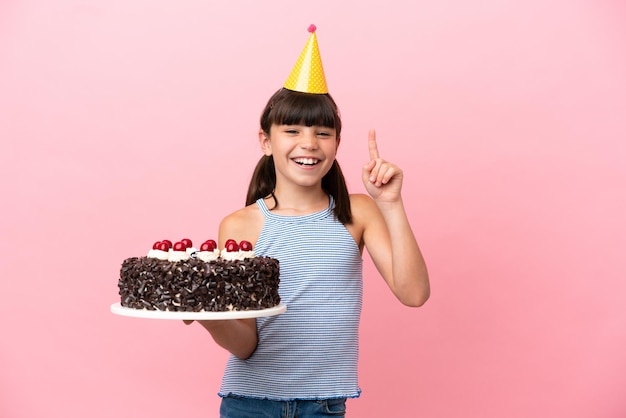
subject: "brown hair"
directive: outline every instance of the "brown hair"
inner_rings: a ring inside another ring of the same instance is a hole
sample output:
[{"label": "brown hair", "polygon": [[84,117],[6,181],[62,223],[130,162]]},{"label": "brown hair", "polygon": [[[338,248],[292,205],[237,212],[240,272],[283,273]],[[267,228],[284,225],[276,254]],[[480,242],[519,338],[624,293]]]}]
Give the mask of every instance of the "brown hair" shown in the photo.
[{"label": "brown hair", "polygon": [[[338,142],[341,134],[341,121],[337,105],[329,94],[314,94],[297,92],[282,88],[271,97],[262,113],[260,121],[261,128],[267,136],[272,125],[291,125],[299,124],[309,126],[321,126],[335,129]],[[345,179],[337,161],[335,160],[330,170],[322,179],[322,189],[334,198],[335,202],[334,214],[337,219],[344,224],[349,224],[352,220],[349,196]],[[273,193],[276,185],[276,175],[273,157],[264,155],[257,164],[253,173],[249,186],[246,199],[246,205],[254,204],[257,200],[271,195],[277,205],[277,200]]]}]

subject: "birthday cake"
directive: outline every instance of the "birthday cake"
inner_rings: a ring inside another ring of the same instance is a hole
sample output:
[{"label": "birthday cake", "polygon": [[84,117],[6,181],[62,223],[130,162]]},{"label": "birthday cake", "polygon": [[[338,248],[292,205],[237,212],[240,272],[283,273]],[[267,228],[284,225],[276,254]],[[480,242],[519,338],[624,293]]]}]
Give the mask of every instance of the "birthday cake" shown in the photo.
[{"label": "birthday cake", "polygon": [[191,240],[184,239],[173,244],[170,240],[157,241],[146,256],[126,258],[122,264],[118,283],[121,306],[134,309],[187,312],[215,312],[268,309],[279,305],[280,297],[278,293],[279,279],[279,264],[277,259],[255,256],[251,243],[247,241],[237,242],[231,239],[225,243],[225,248],[220,251],[214,240],[207,240],[197,249],[192,246]]}]

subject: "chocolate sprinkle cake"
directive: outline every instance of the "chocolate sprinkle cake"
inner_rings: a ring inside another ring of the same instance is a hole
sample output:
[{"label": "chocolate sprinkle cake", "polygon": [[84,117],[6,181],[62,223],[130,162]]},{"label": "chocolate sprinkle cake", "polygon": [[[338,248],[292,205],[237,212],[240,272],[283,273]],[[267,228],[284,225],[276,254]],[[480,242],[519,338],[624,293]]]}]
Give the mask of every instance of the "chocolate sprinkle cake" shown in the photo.
[{"label": "chocolate sprinkle cake", "polygon": [[239,261],[229,261],[221,258],[207,262],[194,258],[183,261],[170,261],[147,257],[132,257],[123,261],[118,284],[122,306],[135,309],[170,311],[191,311],[195,312],[210,311],[215,312],[239,310],[255,310],[276,307],[281,301],[278,293],[279,279],[279,264],[277,259],[266,257],[254,257]]}]

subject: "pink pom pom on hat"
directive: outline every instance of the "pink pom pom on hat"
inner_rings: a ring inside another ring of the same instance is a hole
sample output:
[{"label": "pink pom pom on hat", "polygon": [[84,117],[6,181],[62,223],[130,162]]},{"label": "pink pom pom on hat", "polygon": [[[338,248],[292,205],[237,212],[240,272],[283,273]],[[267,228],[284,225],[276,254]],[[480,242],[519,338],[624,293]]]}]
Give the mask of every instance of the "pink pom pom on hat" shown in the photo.
[{"label": "pink pom pom on hat", "polygon": [[297,61],[283,87],[293,91],[316,94],[327,94],[328,90],[316,36],[316,26],[312,23],[307,30],[311,33],[307,42]]}]

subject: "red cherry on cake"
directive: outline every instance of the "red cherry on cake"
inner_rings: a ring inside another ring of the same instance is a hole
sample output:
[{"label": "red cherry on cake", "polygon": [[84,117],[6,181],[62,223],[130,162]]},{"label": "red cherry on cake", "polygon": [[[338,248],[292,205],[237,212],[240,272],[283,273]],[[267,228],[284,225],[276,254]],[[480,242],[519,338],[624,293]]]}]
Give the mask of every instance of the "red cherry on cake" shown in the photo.
[{"label": "red cherry on cake", "polygon": [[167,252],[170,248],[170,244],[169,246],[167,242],[162,241],[158,243],[158,247],[156,248],[155,249]]},{"label": "red cherry on cake", "polygon": [[213,239],[212,241],[211,239],[206,241],[201,245],[200,250],[203,251],[213,251],[217,248],[217,244]]},{"label": "red cherry on cake", "polygon": [[243,251],[252,251],[253,247],[251,243],[249,241],[243,240],[239,243],[240,250]]},{"label": "red cherry on cake", "polygon": [[186,238],[185,238],[180,241],[181,242],[187,247],[185,248],[191,248],[192,246],[192,241],[190,239]]},{"label": "red cherry on cake", "polygon": [[162,240],[161,242],[166,244],[167,246],[167,250],[169,250],[173,245],[172,241],[165,239],[166,240]]},{"label": "red cherry on cake", "polygon": [[233,239],[227,239],[224,245],[226,249],[226,247],[230,244],[233,243],[237,244],[237,242]]},{"label": "red cherry on cake", "polygon": [[152,247],[153,250],[158,250],[161,243],[161,241],[158,241],[154,243]]},{"label": "red cherry on cake", "polygon": [[225,247],[227,252],[235,252],[239,250],[239,246],[236,241],[232,240],[228,240]]},{"label": "red cherry on cake", "polygon": [[185,243],[181,241],[174,243],[173,250],[176,251],[185,251],[186,249],[187,248]]}]

